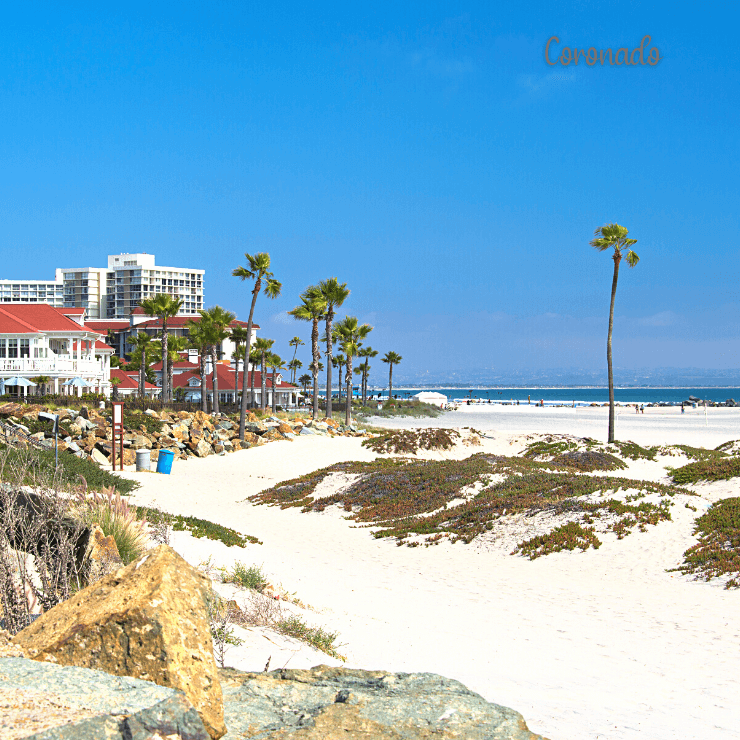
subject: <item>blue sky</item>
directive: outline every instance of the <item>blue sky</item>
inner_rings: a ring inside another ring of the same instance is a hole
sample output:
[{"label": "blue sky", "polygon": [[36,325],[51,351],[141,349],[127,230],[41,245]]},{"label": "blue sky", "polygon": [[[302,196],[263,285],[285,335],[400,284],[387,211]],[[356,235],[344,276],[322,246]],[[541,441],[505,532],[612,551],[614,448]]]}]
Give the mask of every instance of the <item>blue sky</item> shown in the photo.
[{"label": "blue sky", "polygon": [[[285,316],[305,286],[335,274],[353,290],[345,310],[376,327],[367,341],[382,354],[391,349],[403,355],[399,377],[487,368],[603,367],[612,260],[587,246],[595,228],[609,221],[621,222],[637,240],[638,267],[620,271],[614,334],[615,366],[735,368],[740,364],[740,305],[738,301],[738,125],[740,78],[736,4],[593,2],[505,4],[479,3],[267,4],[128,3],[115,10],[96,4],[19,3],[5,13],[0,39],[0,122],[2,278],[51,278],[56,266],[104,265],[107,253],[148,251],[162,264],[206,269],[206,299],[247,317],[247,286],[230,276],[246,252],[268,251],[284,288],[281,299],[258,301],[257,320],[285,358],[291,355],[286,341],[296,333],[308,340],[309,328]],[[655,66],[547,65],[544,52],[548,38],[558,36],[556,49],[637,47],[647,33],[663,59]]]}]

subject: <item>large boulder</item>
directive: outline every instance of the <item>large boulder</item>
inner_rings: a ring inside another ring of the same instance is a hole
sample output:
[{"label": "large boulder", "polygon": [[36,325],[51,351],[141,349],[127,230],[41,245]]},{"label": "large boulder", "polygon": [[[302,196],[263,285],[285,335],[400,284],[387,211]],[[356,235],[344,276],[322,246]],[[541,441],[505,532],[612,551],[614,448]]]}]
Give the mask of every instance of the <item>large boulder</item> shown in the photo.
[{"label": "large boulder", "polygon": [[221,688],[214,659],[206,603],[211,588],[208,579],[167,546],[163,545],[145,554],[126,567],[89,586],[47,612],[15,636],[14,640],[32,659],[101,670],[114,675],[134,677],[182,690],[198,712],[211,738],[221,738],[225,733]]},{"label": "large boulder", "polygon": [[457,681],[428,673],[409,674],[318,666],[308,670],[279,669],[268,673],[244,673],[231,669],[220,670],[224,694],[226,718],[231,737],[254,737],[263,740],[429,740],[545,740],[529,730],[522,715],[512,709],[488,702]]},{"label": "large boulder", "polygon": [[152,740],[159,737],[174,740],[208,740],[208,735],[198,714],[180,691],[130,677],[111,676],[103,672],[82,668],[54,665],[4,656],[0,652],[0,694],[3,698],[2,722],[12,738],[31,737],[40,740]]}]

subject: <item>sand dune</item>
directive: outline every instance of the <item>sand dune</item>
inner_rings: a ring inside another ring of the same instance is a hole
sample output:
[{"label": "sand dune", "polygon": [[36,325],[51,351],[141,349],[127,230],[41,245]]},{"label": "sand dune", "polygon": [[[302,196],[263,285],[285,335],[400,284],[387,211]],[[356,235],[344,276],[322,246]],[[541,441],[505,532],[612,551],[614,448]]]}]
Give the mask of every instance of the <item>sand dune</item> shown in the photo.
[{"label": "sand dune", "polygon": [[[740,738],[740,670],[739,592],[665,571],[678,563],[684,550],[695,541],[691,533],[694,518],[719,497],[739,494],[736,481],[697,486],[696,513],[676,503],[671,520],[620,540],[609,534],[598,551],[556,553],[534,561],[511,555],[482,536],[469,545],[447,543],[427,548],[396,547],[394,540],[374,539],[367,529],[353,527],[334,506],[321,514],[253,505],[246,498],[276,483],[343,460],[370,460],[376,457],[355,439],[307,437],[224,456],[175,463],[171,476],[126,472],[143,483],[134,500],[174,512],[201,516],[259,537],[264,543],[241,550],[179,534],[173,542],[196,565],[210,553],[215,564],[230,565],[235,560],[262,565],[268,574],[313,607],[305,619],[340,633],[348,665],[402,671],[434,671],[460,680],[484,697],[522,711],[531,729],[555,740],[634,740],[706,740]],[[461,447],[449,454],[458,457],[483,450],[508,455],[521,450],[523,435],[544,430],[605,438],[605,414],[603,410],[528,409],[504,408],[492,413],[466,409],[424,424],[438,426],[473,426],[486,432],[481,448]],[[682,442],[708,446],[739,437],[740,410],[710,408],[707,428],[702,414],[662,414],[662,410],[620,420],[620,437],[646,443]],[[288,643],[272,644],[257,630],[246,645],[228,654],[227,663],[259,671],[272,654],[271,668],[288,659],[293,667],[332,660]],[[658,480],[664,476],[663,463],[636,462],[620,475]]]}]

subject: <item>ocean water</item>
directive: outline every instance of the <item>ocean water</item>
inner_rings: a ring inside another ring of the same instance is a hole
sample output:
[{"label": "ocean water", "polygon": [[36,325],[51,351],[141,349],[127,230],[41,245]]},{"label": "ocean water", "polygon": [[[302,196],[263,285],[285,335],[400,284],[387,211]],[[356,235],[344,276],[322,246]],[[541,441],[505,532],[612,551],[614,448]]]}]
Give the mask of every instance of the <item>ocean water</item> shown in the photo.
[{"label": "ocean water", "polygon": [[[394,389],[394,396],[406,399],[421,391],[430,391],[444,394],[451,401],[456,400],[479,399],[484,402],[499,403],[528,403],[528,399],[534,404],[543,400],[545,405],[587,405],[593,403],[608,403],[608,388],[429,388],[404,388]],[[643,388],[615,388],[615,402],[621,404],[638,403],[642,404],[655,403],[679,404],[690,396],[717,402],[723,402],[731,398],[740,402],[740,387],[707,387],[703,388],[671,387]],[[386,391],[371,391],[374,397],[388,398]]]}]

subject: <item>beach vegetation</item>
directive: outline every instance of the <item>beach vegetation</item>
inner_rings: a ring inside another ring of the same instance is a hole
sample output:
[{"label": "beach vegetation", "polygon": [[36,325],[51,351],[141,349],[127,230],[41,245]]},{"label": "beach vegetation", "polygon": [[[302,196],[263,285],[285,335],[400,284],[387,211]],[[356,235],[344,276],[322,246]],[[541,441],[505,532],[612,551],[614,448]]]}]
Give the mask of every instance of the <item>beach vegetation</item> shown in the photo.
[{"label": "beach vegetation", "polygon": [[453,448],[460,438],[460,433],[453,429],[425,428],[421,429],[401,429],[386,433],[381,436],[363,440],[362,446],[381,454],[400,454],[404,455],[415,454],[420,450],[448,450]]},{"label": "beach vegetation", "polygon": [[[676,493],[690,493],[684,489],[655,482],[582,474],[571,467],[521,458],[478,454],[462,460],[417,460],[405,458],[381,459],[364,463],[341,463],[277,485],[251,498],[255,503],[301,507],[304,512],[321,511],[332,505],[340,506],[357,525],[374,527],[375,538],[394,537],[400,542],[412,536],[422,536],[432,543],[444,540],[467,543],[500,523],[504,516],[520,513],[530,517],[541,513],[602,519],[605,527],[622,537],[631,529],[671,518],[668,499]],[[315,500],[312,494],[317,485],[327,477],[338,473],[354,473],[357,479],[330,495]],[[642,501],[638,504],[605,497],[609,491],[634,491],[632,501],[652,493],[660,497],[660,503]]]},{"label": "beach vegetation", "polygon": [[683,485],[705,481],[709,482],[728,479],[740,476],[740,457],[724,457],[722,458],[710,458],[693,462],[675,469],[668,468],[670,478],[679,485]]},{"label": "beach vegetation", "polygon": [[697,518],[694,529],[694,534],[699,536],[699,542],[684,552],[684,563],[672,570],[693,575],[700,579],[708,581],[714,578],[730,576],[725,585],[727,589],[740,588],[740,502],[740,497],[729,497],[712,504],[705,514]]},{"label": "beach vegetation", "polygon": [[142,412],[126,411],[124,406],[123,419],[123,424],[125,428],[131,430],[135,429],[150,434],[161,431],[163,423],[161,420],[151,415]]},{"label": "beach vegetation", "polygon": [[628,229],[615,223],[610,223],[596,229],[590,245],[599,251],[603,251],[612,248],[613,252],[612,258],[614,263],[609,318],[607,344],[607,360],[609,395],[608,443],[614,443],[615,425],[614,382],[612,360],[612,339],[615,301],[620,263],[624,256],[630,268],[634,268],[640,258],[631,248],[638,240],[627,237]]},{"label": "beach vegetation", "polygon": [[268,581],[261,567],[256,565],[249,566],[237,560],[231,570],[224,573],[223,583],[232,583],[248,589],[253,589],[261,592],[268,584]]},{"label": "beach vegetation", "polygon": [[281,633],[299,640],[337,659],[344,661],[345,657],[338,653],[336,643],[339,634],[335,632],[329,632],[320,627],[311,626],[298,616],[292,615],[281,619],[273,625],[276,630]]},{"label": "beach vegetation", "polygon": [[105,537],[113,536],[119,554],[125,566],[145,553],[149,541],[146,519],[138,516],[137,509],[126,502],[112,486],[100,492],[77,491],[76,498],[75,516],[87,526],[99,525]]},{"label": "beach vegetation", "polygon": [[520,553],[532,560],[547,554],[564,550],[573,550],[578,549],[585,551],[591,547],[598,549],[602,543],[595,534],[592,527],[583,527],[576,522],[569,522],[545,534],[536,536],[517,545],[512,554]]},{"label": "beach vegetation", "polygon": [[140,486],[138,482],[124,478],[102,469],[90,459],[80,458],[66,451],[60,451],[58,458],[58,467],[56,467],[54,450],[22,449],[9,447],[4,452],[4,466],[17,467],[23,470],[25,476],[24,485],[37,486],[39,481],[55,479],[62,488],[75,488],[83,481],[88,490],[102,490],[113,486],[124,496]]},{"label": "beach vegetation", "polygon": [[[245,356],[250,357],[250,347],[256,301],[261,292],[270,299],[278,298],[282,289],[282,285],[274,276],[270,269],[271,260],[268,252],[253,254],[245,253],[247,264],[234,269],[232,275],[239,278],[243,281],[254,281],[252,289],[252,296],[246,329],[247,340]],[[245,362],[245,372],[243,372],[239,427],[239,439],[244,442],[246,427],[247,392],[247,375]]]},{"label": "beach vegetation", "polygon": [[205,538],[216,541],[220,541],[227,546],[245,547],[249,544],[263,544],[258,538],[240,533],[235,530],[213,522],[195,517],[181,515],[164,512],[158,509],[142,506],[138,506],[137,511],[137,518],[146,518],[154,526],[165,520],[174,531],[185,531],[197,538]]},{"label": "beach vegetation", "polygon": [[363,406],[357,410],[358,417],[365,417],[376,416],[384,418],[402,417],[423,418],[436,418],[444,413],[443,409],[436,405],[421,402],[415,399],[414,400],[404,401],[394,399],[390,401],[385,401],[380,409],[373,407]]},{"label": "beach vegetation", "polygon": [[589,472],[599,470],[607,470],[626,469],[628,466],[624,461],[609,453],[586,450],[564,452],[552,459],[553,464],[573,468],[583,472]]},{"label": "beach vegetation", "polygon": [[633,460],[644,459],[654,461],[659,448],[654,447],[645,448],[632,441],[612,441],[610,444],[617,448],[619,455]]}]

